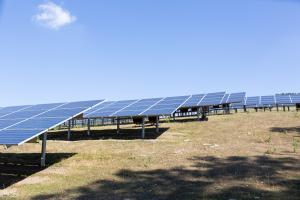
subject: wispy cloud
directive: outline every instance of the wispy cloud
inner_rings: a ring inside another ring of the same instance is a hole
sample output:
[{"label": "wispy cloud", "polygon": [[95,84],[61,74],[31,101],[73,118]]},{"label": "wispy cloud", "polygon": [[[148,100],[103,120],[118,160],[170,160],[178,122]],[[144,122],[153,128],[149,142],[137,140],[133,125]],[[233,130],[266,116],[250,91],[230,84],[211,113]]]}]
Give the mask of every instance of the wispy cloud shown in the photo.
[{"label": "wispy cloud", "polygon": [[72,15],[69,11],[54,3],[50,1],[45,3],[38,5],[38,12],[37,14],[33,16],[33,20],[38,23],[50,29],[57,30],[64,26],[72,23],[76,21],[76,17]]}]

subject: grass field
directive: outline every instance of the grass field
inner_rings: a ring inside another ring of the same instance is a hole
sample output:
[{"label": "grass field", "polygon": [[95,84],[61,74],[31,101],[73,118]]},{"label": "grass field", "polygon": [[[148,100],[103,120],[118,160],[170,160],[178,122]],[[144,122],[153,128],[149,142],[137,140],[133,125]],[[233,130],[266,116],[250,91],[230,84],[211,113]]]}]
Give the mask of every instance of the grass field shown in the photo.
[{"label": "grass field", "polygon": [[116,135],[113,127],[107,127],[92,131],[92,136],[88,137],[83,132],[77,131],[72,142],[65,141],[66,133],[52,134],[47,144],[47,161],[49,165],[46,169],[41,169],[36,165],[39,161],[41,144],[29,144],[0,151],[0,198],[5,199],[108,199],[119,200],[150,199],[222,199],[226,200],[251,199],[284,199],[295,200],[300,198],[300,112],[260,112],[256,113],[243,113],[226,115],[211,116],[207,122],[192,121],[161,124],[162,132],[157,135],[148,133],[154,131],[153,127],[146,130],[148,139],[139,140],[140,132],[139,127],[124,126],[121,135]]}]

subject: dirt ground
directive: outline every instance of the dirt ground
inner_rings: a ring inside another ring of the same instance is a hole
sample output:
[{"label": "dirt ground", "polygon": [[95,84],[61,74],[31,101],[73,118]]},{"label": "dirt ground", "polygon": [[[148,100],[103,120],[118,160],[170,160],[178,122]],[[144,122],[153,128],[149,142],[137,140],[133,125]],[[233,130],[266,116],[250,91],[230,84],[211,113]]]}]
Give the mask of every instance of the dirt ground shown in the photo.
[{"label": "dirt ground", "polygon": [[300,199],[300,112],[259,112],[257,113],[242,113],[227,115],[210,116],[208,122],[200,122],[192,120],[185,120],[161,124],[161,130],[160,134],[154,134],[154,127],[147,127],[145,140],[140,140],[140,127],[123,126],[121,134],[117,135],[114,127],[109,127],[93,129],[91,136],[87,136],[85,131],[75,131],[72,137],[73,141],[66,141],[66,133],[50,134],[47,144],[47,168],[43,169],[39,168],[41,144],[33,143],[7,149],[1,148],[0,153],[0,199],[95,199],[130,200],[141,199],[145,200],[174,199],[222,199],[226,200],[251,199],[286,199],[293,200]]}]

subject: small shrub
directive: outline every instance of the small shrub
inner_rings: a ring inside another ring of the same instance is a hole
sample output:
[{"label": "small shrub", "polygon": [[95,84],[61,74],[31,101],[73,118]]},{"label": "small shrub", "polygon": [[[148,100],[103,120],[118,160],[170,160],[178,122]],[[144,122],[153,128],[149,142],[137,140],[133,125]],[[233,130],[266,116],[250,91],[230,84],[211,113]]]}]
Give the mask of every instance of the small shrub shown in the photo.
[{"label": "small shrub", "polygon": [[292,144],[293,148],[293,152],[296,153],[297,149],[298,149],[300,141],[298,141],[300,140],[295,138],[295,137],[293,137],[293,141]]}]

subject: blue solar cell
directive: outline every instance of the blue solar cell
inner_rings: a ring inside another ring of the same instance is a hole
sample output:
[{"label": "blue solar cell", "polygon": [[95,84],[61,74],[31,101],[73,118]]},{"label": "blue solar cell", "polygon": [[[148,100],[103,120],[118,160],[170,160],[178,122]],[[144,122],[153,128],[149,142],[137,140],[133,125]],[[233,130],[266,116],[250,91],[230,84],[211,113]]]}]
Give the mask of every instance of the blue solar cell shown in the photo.
[{"label": "blue solar cell", "polygon": [[6,115],[7,116],[1,117],[0,118],[1,119],[11,119],[26,118],[32,117],[39,114],[46,111],[41,110],[33,110],[31,111],[21,111]]},{"label": "blue solar cell", "polygon": [[170,115],[172,114],[182,106],[187,100],[191,98],[191,96],[179,96],[175,97],[169,97],[165,98],[159,102],[158,103],[142,113],[141,114],[141,115],[146,116],[165,115]]},{"label": "blue solar cell", "polygon": [[19,122],[25,120],[23,119],[0,119],[0,130],[13,125]]},{"label": "blue solar cell", "polygon": [[292,103],[295,104],[299,104],[300,102],[300,95],[291,95]]},{"label": "blue solar cell", "polygon": [[224,98],[222,99],[221,104],[226,104],[228,101],[228,97],[229,99],[230,94],[225,94]]},{"label": "blue solar cell", "polygon": [[174,113],[177,109],[175,107],[175,111],[174,108],[166,108],[164,109],[151,109],[147,111],[142,114],[144,116],[151,116],[166,115],[170,115]]},{"label": "blue solar cell", "polygon": [[261,96],[260,106],[261,104],[261,106],[265,106],[270,107],[275,105],[275,96],[269,95],[271,96]]},{"label": "blue solar cell", "polygon": [[5,107],[0,110],[0,117],[4,117],[8,115],[16,112],[21,111],[29,107],[32,107],[30,106],[14,106],[12,107]]},{"label": "blue solar cell", "polygon": [[280,105],[288,105],[292,104],[292,101],[290,95],[275,95],[276,101],[277,104]]},{"label": "blue solar cell", "polygon": [[[42,132],[47,130],[66,121],[72,117],[79,114],[83,112],[89,108],[103,101],[102,99],[98,101],[77,102],[65,104],[45,104],[32,106],[14,107],[5,108],[1,109],[11,113],[0,119],[0,144],[10,145],[17,145],[23,143],[27,141],[31,138],[37,136],[36,134],[42,133]],[[40,117],[43,116],[43,118]]]},{"label": "blue solar cell", "polygon": [[258,106],[260,103],[260,96],[257,96],[253,97],[248,97],[247,96],[246,101],[245,103],[246,107],[250,108],[251,107],[258,107]]},{"label": "blue solar cell", "polygon": [[79,115],[77,114],[82,113],[82,108],[74,108],[72,109],[56,109],[46,112],[45,113],[38,116],[39,118],[48,117],[64,117],[69,118],[74,116],[75,115]]},{"label": "blue solar cell", "polygon": [[87,108],[92,107],[104,101],[102,100],[95,100],[91,101],[86,101],[74,102],[68,103],[58,108],[63,109],[78,108]]},{"label": "blue solar cell", "polygon": [[5,107],[1,109],[0,113],[9,113],[14,112],[27,108],[32,107],[29,105],[25,105],[27,106],[15,106]]},{"label": "blue solar cell", "polygon": [[199,102],[202,100],[205,95],[206,94],[198,94],[196,95],[192,95],[192,97],[183,104],[182,108],[184,108],[197,107]]},{"label": "blue solar cell", "polygon": [[27,140],[27,141],[33,138],[43,132],[43,130],[3,130],[5,131],[0,131],[0,144],[11,145],[17,145]]},{"label": "blue solar cell", "polygon": [[228,98],[226,103],[240,103],[245,101],[246,94],[245,92],[241,92],[239,93],[234,93],[230,94]]},{"label": "blue solar cell", "polygon": [[92,112],[86,115],[86,117],[108,117],[112,116],[116,113],[124,109],[134,103],[138,101],[136,100],[125,100],[123,101],[116,101],[111,104],[108,105],[108,106],[98,109],[94,112]]},{"label": "blue solar cell", "polygon": [[148,109],[152,106],[156,104],[163,99],[161,98],[154,98],[150,99],[144,99],[140,100],[133,104],[132,104],[124,109],[114,114],[114,115],[119,117],[132,116],[137,116],[141,113]]},{"label": "blue solar cell", "polygon": [[219,92],[217,93],[210,93],[205,96],[202,100],[203,101],[199,102],[198,106],[207,106],[220,105],[225,95],[225,92]]},{"label": "blue solar cell", "polygon": [[87,116],[92,113],[96,112],[96,111],[104,108],[116,102],[114,101],[108,101],[106,102],[105,102],[97,106],[96,106],[93,108],[85,112],[84,114]]},{"label": "blue solar cell", "polygon": [[62,123],[62,122],[67,119],[63,117],[60,117],[56,118],[36,118],[30,119],[26,121],[15,125],[9,128],[9,130],[15,129],[13,130],[26,129],[47,129],[53,126],[59,124],[57,123]]}]

